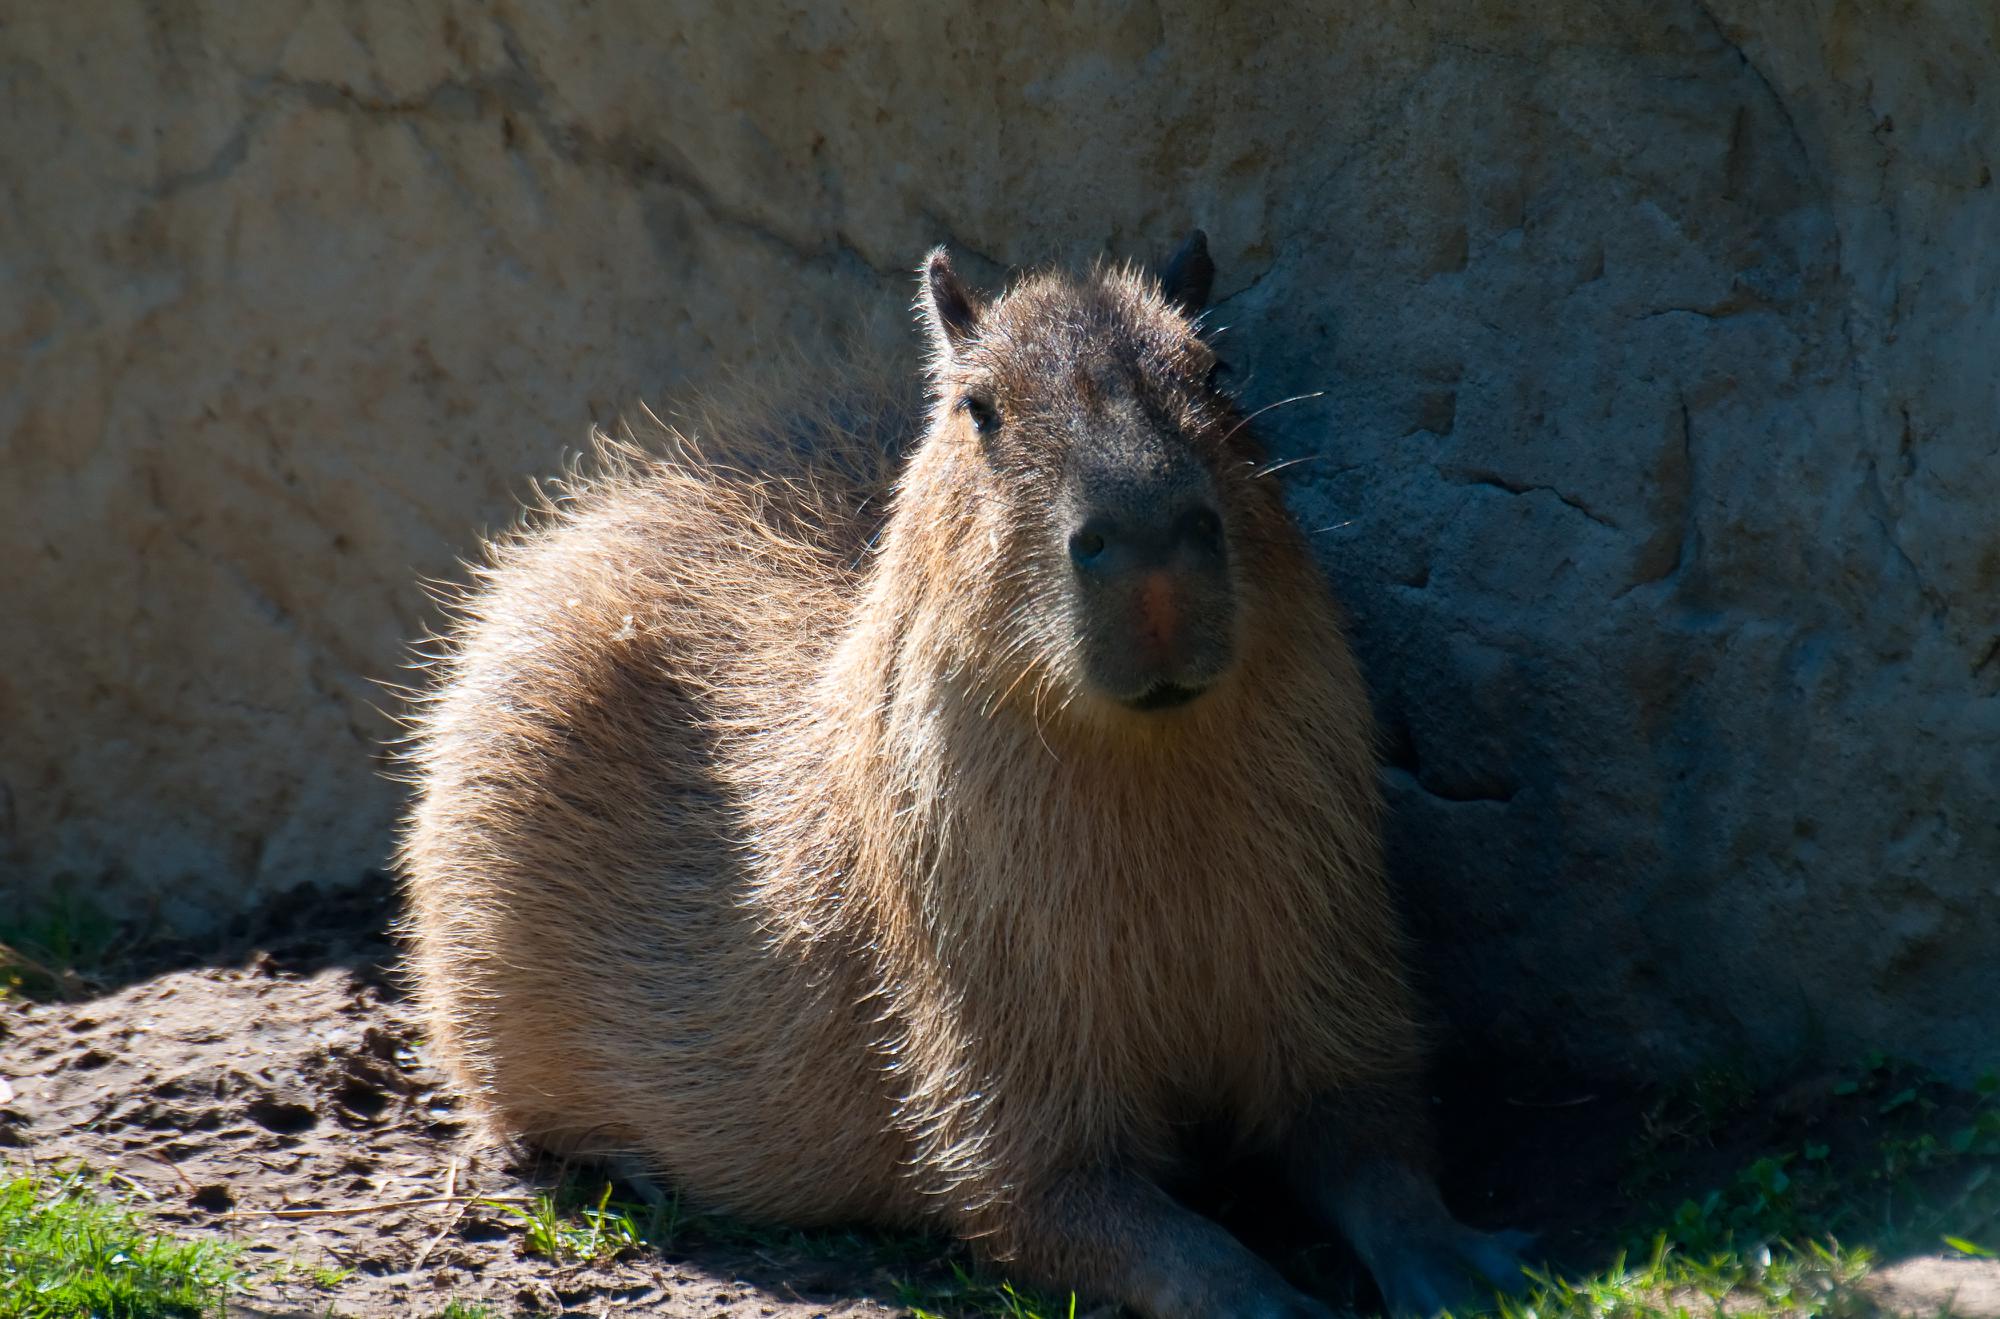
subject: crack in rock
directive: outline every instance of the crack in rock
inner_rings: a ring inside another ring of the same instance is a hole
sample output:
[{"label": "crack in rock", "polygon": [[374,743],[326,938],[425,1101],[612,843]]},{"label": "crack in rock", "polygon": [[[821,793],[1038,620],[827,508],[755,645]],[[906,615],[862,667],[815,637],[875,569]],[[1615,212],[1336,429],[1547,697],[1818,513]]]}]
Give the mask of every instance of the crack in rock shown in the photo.
[{"label": "crack in rock", "polygon": [[1617,522],[1597,512],[1582,500],[1551,485],[1527,483],[1515,480],[1490,470],[1461,468],[1448,470],[1439,467],[1439,474],[1454,484],[1477,486],[1495,489],[1517,496],[1539,493],[1547,493],[1596,524],[1615,530],[1622,529]]}]

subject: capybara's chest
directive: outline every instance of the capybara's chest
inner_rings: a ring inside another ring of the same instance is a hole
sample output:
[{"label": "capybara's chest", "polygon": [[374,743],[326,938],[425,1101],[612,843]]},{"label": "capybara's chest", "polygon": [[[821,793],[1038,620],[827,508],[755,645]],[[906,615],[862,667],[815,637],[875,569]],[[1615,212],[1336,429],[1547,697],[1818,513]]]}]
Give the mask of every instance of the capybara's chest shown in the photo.
[{"label": "capybara's chest", "polygon": [[1216,871],[1216,860],[1194,850],[1173,864],[1157,858],[1143,872],[1120,864],[1053,875],[1016,872],[1020,893],[989,908],[939,950],[951,1004],[975,1071],[1035,1102],[1079,1113],[1106,1141],[1169,1145],[1175,1131],[1218,1123],[1255,1126],[1310,1088],[1323,1068],[1302,1021],[1317,1011],[1318,980],[1291,972],[1303,955],[1289,944],[1311,938],[1312,918],[1245,878]]}]

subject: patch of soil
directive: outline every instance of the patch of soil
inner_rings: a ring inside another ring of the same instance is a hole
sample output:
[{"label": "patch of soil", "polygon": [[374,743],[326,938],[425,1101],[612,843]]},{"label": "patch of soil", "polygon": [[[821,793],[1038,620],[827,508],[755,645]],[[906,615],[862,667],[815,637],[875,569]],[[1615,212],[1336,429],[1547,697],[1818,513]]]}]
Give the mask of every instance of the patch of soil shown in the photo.
[{"label": "patch of soil", "polygon": [[1892,1264],[1874,1273],[1863,1284],[1863,1291],[1887,1312],[1914,1316],[1950,1315],[1958,1319],[2000,1319],[2000,1266],[1989,1260],[1918,1257]]},{"label": "patch of soil", "polygon": [[[789,1233],[682,1235],[684,1246],[585,1265],[528,1254],[520,1220],[468,1197],[520,1203],[552,1186],[552,1172],[482,1142],[439,1075],[423,1061],[413,1014],[391,974],[395,953],[382,934],[392,904],[385,888],[295,902],[234,932],[238,965],[189,967],[199,951],[169,947],[126,962],[109,992],[83,1001],[0,1005],[0,1120],[0,1164],[57,1170],[79,1162],[118,1179],[178,1236],[222,1235],[241,1244],[249,1281],[241,1315],[432,1316],[453,1298],[491,1305],[496,1313],[727,1314],[759,1318],[898,1314],[898,1276],[950,1277],[951,1255],[902,1242],[857,1238],[840,1254]],[[1500,1067],[1473,1064],[1442,1090],[1438,1111],[1453,1206],[1472,1224],[1536,1231],[1544,1256],[1565,1273],[1599,1272],[1657,1206],[1722,1183],[1751,1157],[1807,1139],[1841,1144],[1877,1142],[1896,1104],[1866,1092],[1832,1105],[1821,1083],[1796,1107],[1785,1095],[1747,1101],[1685,1139],[1662,1130],[1659,1096],[1550,1078],[1508,1083]],[[1297,1216],[1263,1184],[1238,1181],[1206,1205],[1295,1276],[1336,1303],[1367,1307],[1376,1299],[1340,1248],[1300,1237]],[[1995,1262],[1920,1260],[1883,1273],[1874,1298],[1887,1311],[1932,1313],[1947,1292],[1970,1314],[2000,1279]],[[1635,1149],[1676,1145],[1673,1170],[1655,1178]],[[352,1270],[328,1287],[314,1270]]]},{"label": "patch of soil", "polygon": [[[464,1203],[469,1196],[521,1201],[550,1186],[549,1170],[526,1166],[475,1136],[455,1097],[419,1054],[413,1014],[382,969],[393,953],[376,932],[335,927],[279,939],[245,966],[164,972],[86,1002],[0,1005],[0,1070],[14,1093],[0,1111],[0,1165],[58,1171],[78,1163],[111,1175],[168,1231],[186,1238],[216,1233],[242,1244],[249,1288],[237,1310],[242,1315],[430,1316],[455,1299],[490,1304],[496,1312],[706,1314],[795,1317],[894,1314],[894,1280],[873,1266],[722,1246],[595,1264],[562,1264],[524,1253],[521,1223],[502,1210]],[[314,1282],[313,1270],[352,1271],[328,1287]]]}]

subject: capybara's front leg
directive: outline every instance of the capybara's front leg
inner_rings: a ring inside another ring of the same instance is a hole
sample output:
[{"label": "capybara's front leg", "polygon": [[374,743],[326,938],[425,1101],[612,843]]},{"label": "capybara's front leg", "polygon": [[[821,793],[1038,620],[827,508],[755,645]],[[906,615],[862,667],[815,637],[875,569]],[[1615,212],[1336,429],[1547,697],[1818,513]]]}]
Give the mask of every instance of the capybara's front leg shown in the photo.
[{"label": "capybara's front leg", "polygon": [[1181,1206],[1152,1182],[1130,1174],[1103,1170],[1076,1171],[1054,1181],[1046,1191],[1017,1200],[995,1244],[1007,1269],[1022,1279],[1119,1303],[1150,1319],[1331,1319],[1331,1312],[1287,1283],[1274,1269],[1218,1225]]},{"label": "capybara's front leg", "polygon": [[1519,1253],[1530,1238],[1515,1232],[1484,1233],[1459,1223],[1444,1205],[1434,1177],[1430,1133],[1418,1095],[1399,1087],[1384,1091],[1352,1093],[1323,1100],[1296,1128],[1286,1148],[1287,1163],[1305,1198],[1327,1226],[1340,1230],[1372,1273],[1390,1314],[1426,1318],[1443,1309],[1461,1313],[1489,1306],[1495,1291],[1518,1292],[1525,1284]]}]

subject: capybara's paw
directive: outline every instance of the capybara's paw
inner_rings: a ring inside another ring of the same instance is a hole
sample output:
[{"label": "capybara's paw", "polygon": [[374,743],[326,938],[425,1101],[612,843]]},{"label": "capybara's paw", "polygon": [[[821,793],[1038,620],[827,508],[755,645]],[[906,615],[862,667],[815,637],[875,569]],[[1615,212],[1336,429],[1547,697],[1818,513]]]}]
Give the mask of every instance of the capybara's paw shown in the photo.
[{"label": "capybara's paw", "polygon": [[1293,1287],[1260,1260],[1253,1267],[1194,1269],[1173,1279],[1169,1285],[1157,1289],[1133,1306],[1150,1319],[1335,1319],[1335,1311]]},{"label": "capybara's paw", "polygon": [[1287,1285],[1281,1284],[1256,1295],[1239,1296],[1219,1306],[1213,1313],[1239,1319],[1334,1319],[1334,1311],[1319,1301]]},{"label": "capybara's paw", "polygon": [[1521,1255],[1533,1240],[1528,1234],[1510,1231],[1487,1233],[1455,1225],[1450,1231],[1430,1237],[1412,1238],[1391,1248],[1377,1262],[1376,1279],[1390,1315],[1426,1319],[1444,1310],[1459,1316],[1494,1309],[1495,1293],[1519,1294],[1528,1284]]},{"label": "capybara's paw", "polygon": [[1216,1319],[1335,1319],[1334,1310],[1280,1281],[1271,1286],[1255,1289],[1232,1288],[1225,1293],[1213,1295],[1204,1304],[1186,1311],[1189,1316],[1199,1315]]},{"label": "capybara's paw", "polygon": [[1240,1319],[1335,1319],[1335,1311],[1315,1299],[1294,1290],[1287,1295],[1262,1298],[1251,1306],[1223,1311]]}]

